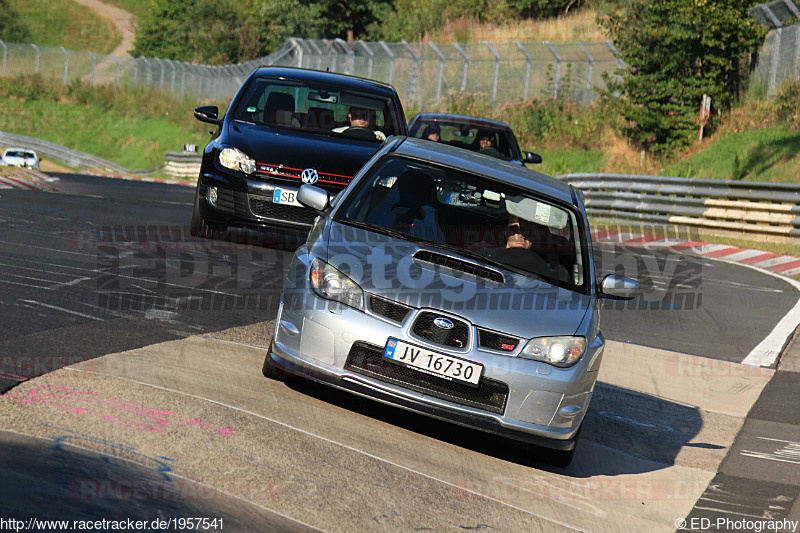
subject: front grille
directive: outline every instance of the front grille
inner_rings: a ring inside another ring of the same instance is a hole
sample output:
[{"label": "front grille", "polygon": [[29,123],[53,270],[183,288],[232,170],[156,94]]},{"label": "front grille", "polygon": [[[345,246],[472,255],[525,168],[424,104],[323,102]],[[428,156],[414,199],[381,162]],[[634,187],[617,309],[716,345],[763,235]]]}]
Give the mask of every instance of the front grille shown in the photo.
[{"label": "front grille", "polygon": [[313,211],[307,208],[273,203],[270,198],[253,196],[249,196],[249,206],[252,213],[256,216],[309,224],[313,224],[317,214]]},{"label": "front grille", "polygon": [[[464,348],[468,346],[469,338],[470,326],[465,322],[438,314],[430,311],[426,311],[419,314],[411,331],[418,337],[432,343],[455,348]],[[434,320],[440,318],[445,318],[453,323],[452,329],[445,329],[435,325]]]},{"label": "front grille", "polygon": [[410,307],[388,300],[371,295],[369,301],[371,310],[376,314],[398,323],[402,323],[411,310]]},{"label": "front grille", "polygon": [[508,352],[515,350],[521,339],[496,332],[479,328],[478,331],[478,343],[479,347]]},{"label": "front grille", "polygon": [[352,346],[345,365],[345,369],[386,382],[403,386],[405,388],[458,404],[481,409],[503,415],[509,391],[508,384],[489,378],[482,377],[478,387],[473,387],[416,371],[393,362],[383,357],[383,348],[357,340]]}]

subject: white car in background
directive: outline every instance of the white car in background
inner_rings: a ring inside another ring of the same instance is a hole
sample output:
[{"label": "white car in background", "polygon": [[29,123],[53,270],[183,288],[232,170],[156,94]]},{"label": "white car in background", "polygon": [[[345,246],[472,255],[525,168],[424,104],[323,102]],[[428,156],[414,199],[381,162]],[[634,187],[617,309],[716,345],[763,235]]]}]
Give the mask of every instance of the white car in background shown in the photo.
[{"label": "white car in background", "polygon": [[39,159],[35,151],[29,149],[17,148],[7,148],[0,159],[0,164],[7,166],[12,166],[31,169],[35,170],[39,170]]}]

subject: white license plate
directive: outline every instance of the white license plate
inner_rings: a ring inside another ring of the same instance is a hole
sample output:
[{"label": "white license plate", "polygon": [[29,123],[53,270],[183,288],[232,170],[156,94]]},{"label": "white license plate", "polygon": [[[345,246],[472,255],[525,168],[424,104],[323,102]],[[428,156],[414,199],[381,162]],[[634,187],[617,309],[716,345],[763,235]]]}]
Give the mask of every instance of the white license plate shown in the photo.
[{"label": "white license plate", "polygon": [[430,351],[424,348],[418,347],[393,338],[389,338],[385,347],[384,356],[411,369],[439,377],[451,381],[456,381],[474,386],[478,385],[483,369],[483,365],[458,358]]},{"label": "white license plate", "polygon": [[297,194],[297,190],[276,188],[273,195],[273,203],[277,204],[286,205],[290,205],[294,206],[303,207],[296,199]]}]

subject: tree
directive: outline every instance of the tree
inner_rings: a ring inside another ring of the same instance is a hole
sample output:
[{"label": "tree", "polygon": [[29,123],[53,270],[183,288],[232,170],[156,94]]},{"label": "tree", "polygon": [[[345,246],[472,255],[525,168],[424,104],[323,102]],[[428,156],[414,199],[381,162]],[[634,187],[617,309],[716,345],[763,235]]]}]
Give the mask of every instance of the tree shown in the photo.
[{"label": "tree", "polygon": [[9,4],[8,0],[0,0],[0,13],[2,13],[2,17],[0,17],[0,40],[19,43],[25,43],[32,41],[32,35],[29,28],[21,21],[19,15],[15,9]]},{"label": "tree", "polygon": [[713,108],[718,112],[727,110],[738,98],[741,85],[741,59],[758,48],[763,39],[763,31],[748,13],[748,8],[757,3],[751,0],[606,0],[600,11],[599,21],[609,32],[627,65],[620,82],[608,81],[607,97],[617,91],[621,97],[612,99],[611,103],[628,121],[627,134],[631,139],[656,152],[665,152],[688,145],[697,130],[696,119],[703,94],[711,95]]},{"label": "tree", "polygon": [[140,21],[137,29],[133,55],[214,64],[226,64],[238,62],[264,55],[266,46],[263,34],[254,26],[251,18],[231,0],[153,0],[150,17]]}]

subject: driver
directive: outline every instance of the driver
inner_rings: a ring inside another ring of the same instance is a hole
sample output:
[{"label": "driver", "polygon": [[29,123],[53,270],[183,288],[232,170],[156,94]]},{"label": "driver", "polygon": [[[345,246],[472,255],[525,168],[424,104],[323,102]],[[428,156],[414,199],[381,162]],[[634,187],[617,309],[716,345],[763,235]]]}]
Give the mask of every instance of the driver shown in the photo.
[{"label": "driver", "polygon": [[[364,108],[351,107],[348,114],[349,126],[344,126],[333,129],[332,131],[336,133],[341,133],[350,128],[361,128],[370,129],[369,123],[370,115],[370,111]],[[378,140],[383,141],[387,139],[384,133],[380,131],[375,131],[373,132]]]}]

